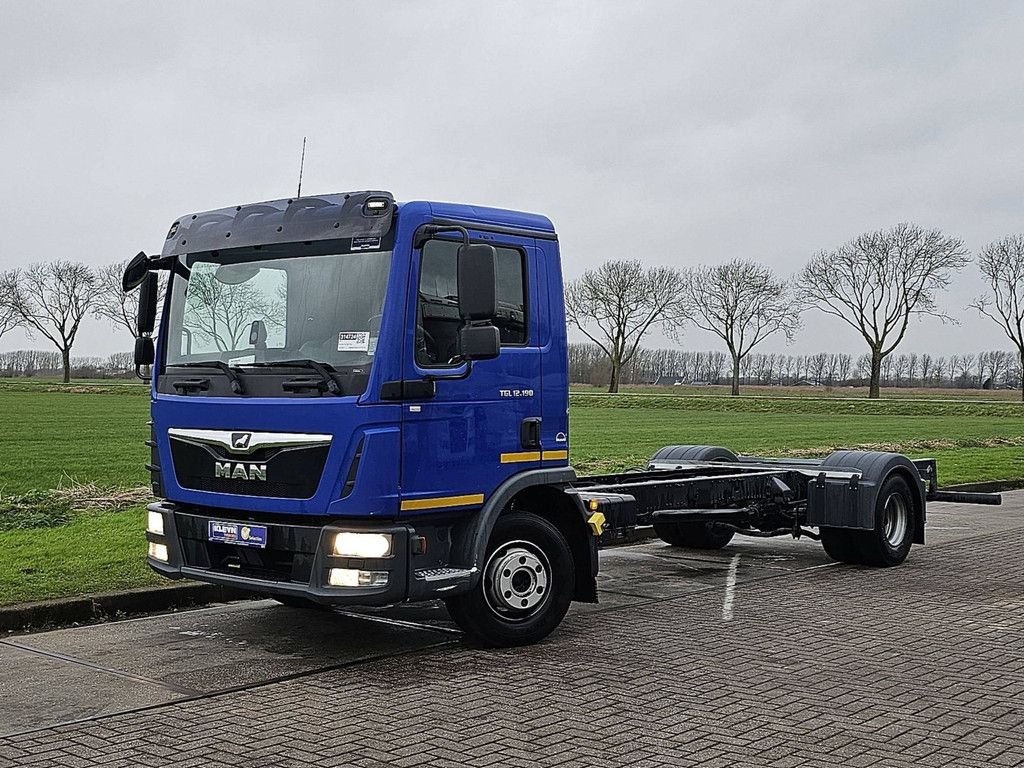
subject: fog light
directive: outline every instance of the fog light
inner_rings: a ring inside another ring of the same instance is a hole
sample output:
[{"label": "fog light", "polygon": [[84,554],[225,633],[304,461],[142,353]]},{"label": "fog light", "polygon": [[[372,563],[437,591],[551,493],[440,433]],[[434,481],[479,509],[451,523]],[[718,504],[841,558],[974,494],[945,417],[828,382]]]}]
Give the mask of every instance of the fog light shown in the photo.
[{"label": "fog light", "polygon": [[168,562],[169,558],[167,546],[166,544],[150,542],[148,551],[149,557],[162,562]]},{"label": "fog light", "polygon": [[392,539],[391,534],[371,533],[341,532],[335,537],[333,549],[335,555],[346,557],[363,558],[382,558],[391,555]]},{"label": "fog light", "polygon": [[329,586],[347,587],[387,586],[389,573],[385,571],[369,571],[353,569],[331,568],[328,575]]},{"label": "fog light", "polygon": [[164,521],[162,513],[153,511],[148,511],[147,527],[147,531],[153,534],[163,536],[164,534]]}]

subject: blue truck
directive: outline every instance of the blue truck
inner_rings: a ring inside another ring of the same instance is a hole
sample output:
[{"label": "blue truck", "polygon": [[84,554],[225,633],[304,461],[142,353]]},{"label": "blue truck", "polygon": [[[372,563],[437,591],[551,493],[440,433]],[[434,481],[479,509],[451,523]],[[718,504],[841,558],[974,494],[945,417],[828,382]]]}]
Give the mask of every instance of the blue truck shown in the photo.
[{"label": "blue truck", "polygon": [[[173,221],[159,256],[137,255],[125,269],[124,290],[140,290],[135,363],[151,371],[151,483],[157,501],[148,507],[148,563],[158,574],[244,588],[295,606],[380,605],[443,599],[454,621],[476,642],[498,646],[530,644],[557,628],[573,600],[596,602],[599,545],[628,539],[643,525],[673,547],[723,548],[735,534],[811,536],[836,560],[878,566],[899,565],[923,538],[927,500],[998,503],[998,496],[939,491],[933,461],[875,452],[838,452],[817,461],[740,457],[723,447],[666,445],[640,470],[582,478],[571,468],[567,342],[558,236],[550,220],[540,215],[468,205],[418,201],[398,203],[389,192],[367,191],[277,200],[190,214]],[[167,274],[166,297],[158,307],[158,277]]]}]

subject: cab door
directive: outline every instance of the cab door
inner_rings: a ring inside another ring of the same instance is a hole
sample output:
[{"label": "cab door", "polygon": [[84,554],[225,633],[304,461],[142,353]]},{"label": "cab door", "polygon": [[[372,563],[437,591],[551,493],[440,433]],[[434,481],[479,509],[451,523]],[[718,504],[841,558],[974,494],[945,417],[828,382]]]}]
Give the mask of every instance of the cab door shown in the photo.
[{"label": "cab door", "polygon": [[502,345],[499,357],[470,364],[457,362],[460,321],[458,307],[457,256],[461,240],[438,237],[427,241],[413,253],[403,362],[405,382],[436,378],[433,396],[414,391],[403,399],[402,435],[401,512],[406,515],[479,507],[496,487],[510,475],[541,466],[541,357],[537,342],[537,313],[530,299],[539,295],[535,283],[537,252],[532,239],[477,233],[472,240],[495,246],[497,254],[497,319]]}]

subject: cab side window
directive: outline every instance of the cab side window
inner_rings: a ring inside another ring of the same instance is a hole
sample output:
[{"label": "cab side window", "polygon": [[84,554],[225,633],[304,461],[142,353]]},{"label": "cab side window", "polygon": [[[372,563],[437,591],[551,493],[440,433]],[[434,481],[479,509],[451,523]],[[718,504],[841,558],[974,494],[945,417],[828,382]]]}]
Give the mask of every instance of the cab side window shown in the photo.
[{"label": "cab side window", "polygon": [[[445,366],[458,358],[458,332],[461,325],[458,309],[457,255],[461,242],[431,239],[424,246],[422,252],[416,315],[416,363],[422,366]],[[502,345],[524,345],[527,341],[526,286],[525,253],[513,248],[498,247],[496,268],[498,314],[493,323],[499,330]]]}]

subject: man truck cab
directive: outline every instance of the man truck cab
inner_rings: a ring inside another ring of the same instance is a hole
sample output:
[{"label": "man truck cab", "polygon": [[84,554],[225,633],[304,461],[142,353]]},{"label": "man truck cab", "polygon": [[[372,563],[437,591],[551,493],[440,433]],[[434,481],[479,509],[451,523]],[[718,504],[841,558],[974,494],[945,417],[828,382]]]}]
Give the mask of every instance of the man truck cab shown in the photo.
[{"label": "man truck cab", "polygon": [[[486,547],[500,512],[511,510],[512,490],[568,479],[567,364],[558,242],[553,227],[545,217],[477,207],[421,202],[398,204],[386,192],[365,192],[275,201],[188,215],[173,222],[159,258],[139,257],[126,274],[127,284],[143,280],[140,359],[147,360],[153,270],[171,274],[152,365],[152,480],[159,502],[150,508],[149,563],[160,573],[252,588],[284,599],[339,604],[387,604],[411,598],[447,597],[455,615],[488,566]],[[575,573],[584,584],[593,579],[592,542],[579,504],[570,497],[531,511],[522,536],[497,559],[522,558],[530,563],[500,563],[507,589],[486,596],[498,621],[514,629],[512,639],[529,638],[556,625],[576,592]],[[556,583],[551,570],[566,570]]]}]

